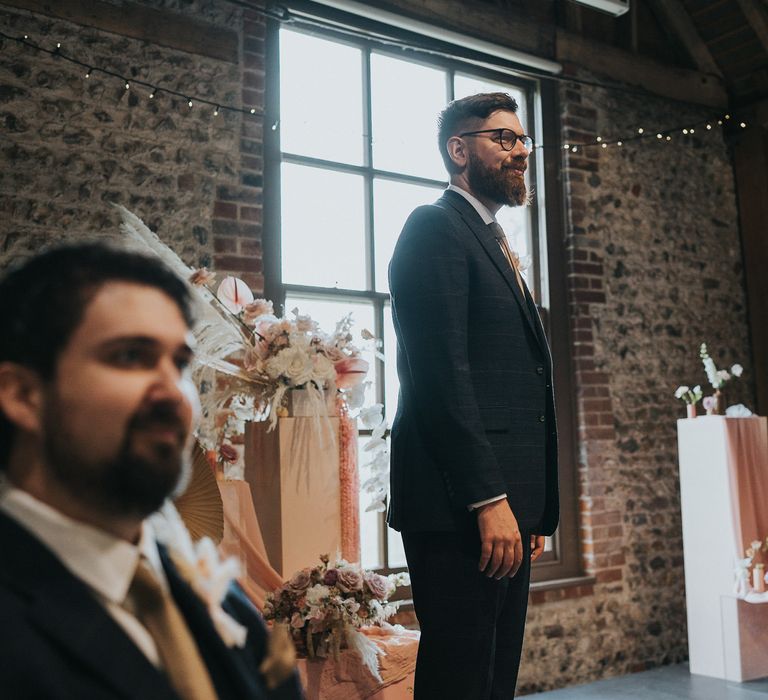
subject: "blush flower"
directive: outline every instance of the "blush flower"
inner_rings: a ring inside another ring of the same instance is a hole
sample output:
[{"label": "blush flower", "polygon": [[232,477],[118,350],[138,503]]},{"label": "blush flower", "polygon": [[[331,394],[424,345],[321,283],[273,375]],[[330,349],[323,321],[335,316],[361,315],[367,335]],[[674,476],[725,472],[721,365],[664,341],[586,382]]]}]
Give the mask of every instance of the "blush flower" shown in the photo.
[{"label": "blush flower", "polygon": [[364,577],[365,584],[373,595],[380,600],[386,600],[394,590],[394,586],[388,578],[375,573],[367,573]]},{"label": "blush flower", "polygon": [[311,581],[310,570],[308,567],[295,573],[288,583],[289,588],[295,591],[303,591],[307,589]]},{"label": "blush flower", "polygon": [[273,313],[273,305],[271,301],[259,298],[246,305],[243,309],[243,319],[244,323],[251,325],[259,318],[263,316],[271,316]]},{"label": "blush flower", "polygon": [[365,360],[361,358],[346,358],[334,363],[334,368],[336,372],[336,383],[338,388],[342,389],[351,388],[359,384],[364,380],[369,368],[369,363]]},{"label": "blush flower", "polygon": [[346,592],[354,591],[362,589],[363,579],[361,573],[357,570],[353,568],[341,568],[337,570],[337,581],[336,585],[341,591]]},{"label": "blush flower", "polygon": [[212,283],[215,279],[215,273],[210,271],[205,267],[203,267],[198,269],[189,276],[189,283],[195,286],[205,286]]}]

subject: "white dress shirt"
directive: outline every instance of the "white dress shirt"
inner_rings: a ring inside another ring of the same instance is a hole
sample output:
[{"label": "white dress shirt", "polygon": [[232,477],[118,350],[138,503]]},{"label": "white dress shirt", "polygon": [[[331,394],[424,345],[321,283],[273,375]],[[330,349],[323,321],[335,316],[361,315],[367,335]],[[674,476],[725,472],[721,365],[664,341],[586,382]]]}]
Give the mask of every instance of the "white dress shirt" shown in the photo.
[{"label": "white dress shirt", "polygon": [[135,545],[104,531],[66,516],[22,490],[0,482],[0,510],[30,532],[59,559],[68,570],[85,584],[110,615],[155,666],[160,667],[161,663],[156,644],[150,634],[133,613],[129,590],[140,557],[145,556],[162,585],[168,586],[151,526],[147,522],[143,523],[141,540]]},{"label": "white dress shirt", "polygon": [[[473,207],[486,225],[493,223],[497,223],[496,219],[483,203],[467,191],[455,185],[451,184],[447,186],[447,190],[455,192],[465,198]],[[485,500],[469,504],[468,508],[470,511],[475,510],[483,506],[506,498],[508,494],[504,493]]]}]

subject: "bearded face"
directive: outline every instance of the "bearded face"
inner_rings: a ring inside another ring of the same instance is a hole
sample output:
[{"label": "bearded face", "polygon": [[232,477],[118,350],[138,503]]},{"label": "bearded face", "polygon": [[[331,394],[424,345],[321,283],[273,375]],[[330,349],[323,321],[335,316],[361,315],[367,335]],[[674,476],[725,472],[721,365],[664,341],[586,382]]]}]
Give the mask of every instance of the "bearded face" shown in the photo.
[{"label": "bearded face", "polygon": [[520,206],[528,204],[528,194],[526,184],[522,173],[526,168],[526,159],[522,157],[515,157],[501,163],[486,164],[471,148],[468,153],[467,179],[473,193],[482,198],[488,199],[501,205]]},{"label": "bearded face", "polygon": [[[175,406],[165,403],[153,403],[138,410],[129,420],[125,428],[124,437],[113,455],[99,458],[78,438],[77,431],[70,428],[70,419],[54,395],[48,403],[43,426],[45,459],[53,476],[69,493],[76,494],[78,499],[96,509],[113,513],[120,516],[144,518],[158,509],[166,498],[185,489],[191,472],[189,454],[186,448],[188,429]],[[162,432],[168,437],[160,440],[152,438]]]}]

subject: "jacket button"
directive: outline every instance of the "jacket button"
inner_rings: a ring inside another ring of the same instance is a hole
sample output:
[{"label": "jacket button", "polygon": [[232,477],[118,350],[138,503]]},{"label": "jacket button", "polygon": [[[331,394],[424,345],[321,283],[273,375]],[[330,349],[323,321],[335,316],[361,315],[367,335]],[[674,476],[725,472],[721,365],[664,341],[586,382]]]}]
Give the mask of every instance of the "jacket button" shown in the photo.
[{"label": "jacket button", "polygon": [[540,366],[538,367],[537,367],[536,371],[538,375],[543,375],[544,371],[544,368]]},{"label": "jacket button", "polygon": [[541,422],[545,422],[545,414],[544,416],[543,414],[539,416],[539,421]]}]

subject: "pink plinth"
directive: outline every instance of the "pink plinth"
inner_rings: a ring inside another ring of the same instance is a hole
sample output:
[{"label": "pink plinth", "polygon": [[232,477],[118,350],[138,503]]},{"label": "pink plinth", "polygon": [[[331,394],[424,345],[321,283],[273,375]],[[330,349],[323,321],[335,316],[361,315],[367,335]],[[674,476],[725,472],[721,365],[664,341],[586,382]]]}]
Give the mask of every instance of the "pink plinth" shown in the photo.
[{"label": "pink plinth", "polygon": [[415,668],[419,636],[419,632],[404,630],[390,635],[375,628],[368,631],[369,636],[376,638],[376,642],[386,655],[379,657],[379,671],[383,682],[379,683],[362,664],[358,655],[350,650],[343,650],[338,661],[330,659],[313,660],[299,659],[299,671],[308,700],[412,700]]}]

